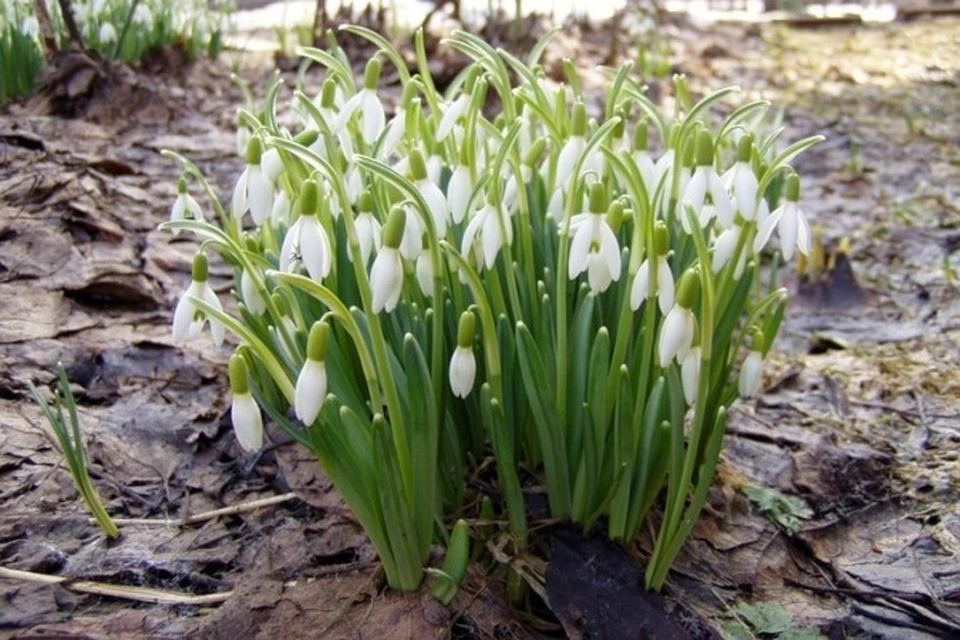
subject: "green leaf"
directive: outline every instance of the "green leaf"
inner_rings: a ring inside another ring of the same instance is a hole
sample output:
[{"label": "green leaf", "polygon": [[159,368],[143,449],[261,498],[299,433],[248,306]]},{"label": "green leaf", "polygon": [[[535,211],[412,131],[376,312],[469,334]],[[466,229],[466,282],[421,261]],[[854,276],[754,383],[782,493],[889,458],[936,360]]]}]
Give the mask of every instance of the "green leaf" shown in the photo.
[{"label": "green leaf", "polygon": [[798,497],[784,494],[774,489],[755,485],[748,485],[742,488],[744,495],[750,499],[765,516],[775,523],[791,531],[796,531],[802,525],[804,520],[811,518],[814,514],[803,499]]},{"label": "green leaf", "polygon": [[792,616],[784,610],[780,604],[772,601],[753,604],[741,604],[735,610],[736,614],[750,625],[755,634],[777,635],[795,629],[795,625]]}]

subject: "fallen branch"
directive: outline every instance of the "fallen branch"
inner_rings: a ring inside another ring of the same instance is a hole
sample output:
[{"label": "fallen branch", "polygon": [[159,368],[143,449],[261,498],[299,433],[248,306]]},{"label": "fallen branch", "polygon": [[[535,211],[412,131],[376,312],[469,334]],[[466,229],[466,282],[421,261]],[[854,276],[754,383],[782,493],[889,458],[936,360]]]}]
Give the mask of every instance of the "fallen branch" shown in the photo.
[{"label": "fallen branch", "polygon": [[159,589],[119,585],[85,580],[74,580],[64,577],[0,567],[0,578],[45,584],[58,584],[73,591],[78,592],[162,605],[206,605],[222,603],[233,595],[233,591],[201,595],[189,594]]},{"label": "fallen branch", "polygon": [[[229,516],[256,510],[260,508],[286,502],[298,497],[294,491],[284,494],[209,511],[179,519],[165,519],[161,520],[145,518],[115,518],[114,522],[120,525],[176,526],[186,526],[203,522],[223,516]],[[91,518],[90,523],[96,524]]]}]

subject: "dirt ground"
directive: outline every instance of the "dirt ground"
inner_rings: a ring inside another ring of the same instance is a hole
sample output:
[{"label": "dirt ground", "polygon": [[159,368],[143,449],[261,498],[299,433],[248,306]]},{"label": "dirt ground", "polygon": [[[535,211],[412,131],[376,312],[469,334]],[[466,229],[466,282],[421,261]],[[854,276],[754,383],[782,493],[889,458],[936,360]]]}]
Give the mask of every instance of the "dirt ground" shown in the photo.
[{"label": "dirt ground", "polygon": [[[161,57],[140,73],[98,86],[64,116],[62,99],[48,94],[0,115],[0,567],[68,578],[57,585],[0,577],[0,637],[427,638],[627,637],[613,617],[637,609],[637,575],[650,541],[627,550],[548,526],[524,564],[541,578],[554,611],[531,599],[530,607],[510,607],[488,565],[475,567],[451,608],[440,607],[426,592],[406,596],[386,592],[371,546],[310,455],[268,427],[269,446],[257,455],[243,455],[230,429],[225,364],[230,351],[200,340],[183,349],[171,346],[169,324],[174,303],[188,280],[194,242],[159,231],[175,195],[176,166],[158,153],[167,148],[192,158],[209,175],[225,202],[242,165],[234,146],[233,112],[243,98],[228,79],[231,69],[260,84],[269,66],[229,51],[218,63]],[[800,160],[804,206],[837,266],[811,283],[783,273],[794,298],[761,398],[737,407],[730,423],[718,487],[668,581],[666,609],[696,637],[734,634],[737,620],[767,637],[900,638],[960,637],[960,306],[954,263],[960,261],[960,21],[947,20],[815,30],[735,25],[669,27],[676,69],[687,74],[695,91],[735,84],[783,106],[787,140],[821,132],[828,139]],[[90,524],[64,464],[25,389],[28,380],[49,384],[57,361],[64,362],[80,403],[95,484],[121,526],[122,537],[110,543]],[[571,29],[554,41],[546,60],[572,55],[586,74],[609,54],[609,32]],[[154,604],[88,593],[89,582],[156,588],[184,594],[227,594],[199,603]],[[763,629],[741,605],[773,602],[793,621]],[[191,515],[281,495],[267,507],[180,524]],[[578,573],[586,556],[612,558],[591,577]],[[811,512],[785,501],[770,489],[803,499]],[[226,287],[227,268],[213,265],[213,276]]]}]

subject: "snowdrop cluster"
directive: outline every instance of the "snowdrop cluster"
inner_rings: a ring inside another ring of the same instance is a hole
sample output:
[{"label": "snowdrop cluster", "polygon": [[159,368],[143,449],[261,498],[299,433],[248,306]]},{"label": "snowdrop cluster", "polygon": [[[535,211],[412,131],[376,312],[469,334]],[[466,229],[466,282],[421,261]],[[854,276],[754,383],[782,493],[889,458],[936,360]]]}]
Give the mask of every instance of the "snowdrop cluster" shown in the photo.
[{"label": "snowdrop cluster", "polygon": [[[236,432],[244,450],[256,449],[265,438],[259,406],[278,427],[313,450],[371,537],[393,587],[412,590],[420,583],[437,519],[464,503],[464,467],[492,449],[514,549],[526,545],[527,528],[517,464],[542,470],[552,513],[590,528],[602,521],[610,537],[630,541],[657,500],[664,500],[659,535],[647,573],[647,586],[658,589],[704,502],[721,446],[727,407],[761,392],[763,364],[785,311],[786,291],[769,287],[767,255],[779,249],[784,258],[809,251],[809,227],[800,206],[799,179],[788,164],[819,138],[809,138],[784,148],[764,124],[767,102],[745,102],[721,118],[719,105],[735,101],[736,89],[723,89],[693,104],[680,76],[675,113],[665,117],[632,77],[629,64],[612,72],[602,112],[578,88],[548,81],[537,58],[523,62],[469,34],[457,33],[446,43],[474,60],[443,94],[437,91],[418,40],[418,73],[411,75],[399,54],[378,35],[358,27],[346,28],[378,45],[358,84],[342,49],[301,51],[324,72],[321,88],[268,86],[263,103],[238,110],[238,145],[242,166],[228,210],[220,204],[194,164],[180,157],[187,183],[205,189],[213,210],[207,214],[181,185],[167,228],[192,232],[235,269],[235,304],[221,306],[208,283],[204,252],[174,318],[174,342],[194,336],[209,321],[215,337],[226,328],[239,343],[230,369]],[[397,91],[384,88],[384,65],[393,65],[403,86]],[[484,112],[492,91],[500,112]]]}]

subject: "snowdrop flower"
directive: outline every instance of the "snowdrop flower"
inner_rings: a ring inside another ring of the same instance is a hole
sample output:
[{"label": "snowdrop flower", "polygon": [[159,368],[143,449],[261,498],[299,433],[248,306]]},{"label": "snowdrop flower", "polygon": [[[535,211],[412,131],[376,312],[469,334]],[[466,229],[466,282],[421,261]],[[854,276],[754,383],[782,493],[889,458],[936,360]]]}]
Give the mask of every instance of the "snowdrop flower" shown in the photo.
[{"label": "snowdrop flower", "polygon": [[753,147],[753,134],[744,134],[738,143],[737,152],[737,162],[722,176],[722,181],[725,187],[733,196],[737,211],[744,219],[749,221],[757,218],[758,210],[758,193],[759,185],[751,164],[751,158]]},{"label": "snowdrop flower", "polygon": [[274,196],[273,203],[270,214],[270,220],[275,225],[289,225],[291,214],[291,204],[290,199],[285,188],[281,186],[276,192]]},{"label": "snowdrop flower", "polygon": [[566,189],[571,178],[576,163],[586,146],[586,135],[587,125],[586,110],[583,102],[577,102],[573,108],[571,131],[571,135],[563,145],[558,158],[554,184],[556,189]]},{"label": "snowdrop flower", "polygon": [[212,337],[215,345],[220,346],[223,342],[225,335],[225,328],[217,319],[209,317],[195,306],[189,298],[193,297],[202,300],[217,310],[222,310],[221,303],[208,282],[209,269],[206,255],[199,251],[194,257],[192,269],[192,282],[182,295],[175,309],[172,326],[172,341],[176,346],[199,335],[204,325],[209,320]]},{"label": "snowdrop flower", "polygon": [[247,146],[246,158],[247,164],[234,189],[232,201],[232,211],[235,218],[240,219],[249,210],[256,226],[261,226],[271,211],[273,202],[273,187],[265,175],[261,167],[261,160],[263,155],[261,141],[256,137],[252,137]]},{"label": "snowdrop flower", "polygon": [[634,133],[632,158],[641,176],[649,198],[653,198],[657,183],[654,178],[656,171],[654,163],[648,149],[648,127],[645,121],[641,121],[637,126]]},{"label": "snowdrop flower", "polygon": [[365,70],[363,88],[344,104],[337,121],[336,132],[344,131],[353,114],[359,110],[361,114],[361,130],[364,141],[371,146],[385,127],[385,115],[383,106],[376,92],[380,77],[381,65],[379,59],[375,57],[368,62]]},{"label": "snowdrop flower", "polygon": [[[284,166],[280,156],[279,151],[275,148],[271,148],[262,154],[260,163],[262,168],[263,173],[267,180],[272,184],[276,184],[277,180],[284,170]],[[302,145],[309,147],[309,144]]]},{"label": "snowdrop flower", "polygon": [[229,376],[233,398],[231,410],[231,419],[236,437],[243,450],[247,452],[254,452],[262,449],[263,435],[263,425],[260,409],[250,391],[248,376],[248,368],[244,358],[238,353],[234,353],[229,362]]},{"label": "snowdrop flower", "polygon": [[382,311],[391,312],[397,307],[402,290],[404,273],[401,256],[398,249],[400,245],[406,220],[406,214],[403,208],[395,207],[391,212],[383,231],[383,242],[371,269],[370,280],[370,286],[372,290],[372,309],[375,314]]},{"label": "snowdrop flower", "polygon": [[358,200],[358,213],[354,221],[355,228],[359,241],[363,265],[367,265],[372,255],[380,250],[382,228],[380,223],[373,214],[372,197],[369,191],[365,191]]},{"label": "snowdrop flower", "polygon": [[764,341],[763,334],[759,331],[755,331],[753,338],[753,345],[742,365],[738,382],[739,394],[741,398],[751,398],[757,395],[760,390],[762,382],[762,372],[764,361],[764,356],[762,350]]},{"label": "snowdrop flower", "polygon": [[313,324],[308,337],[307,350],[307,357],[296,381],[294,407],[297,418],[306,426],[312,425],[316,420],[323,405],[327,392],[328,383],[325,362],[326,353],[329,336],[329,326],[326,322],[320,321]]},{"label": "snowdrop flower", "polygon": [[[481,267],[485,265],[487,269],[492,269],[501,248],[512,243],[512,227],[509,220],[504,220],[502,208],[487,203],[470,221],[464,232],[461,245],[461,254]],[[506,233],[506,239],[501,232],[501,224]]]},{"label": "snowdrop flower", "polygon": [[774,228],[778,229],[780,238],[781,250],[785,259],[789,261],[792,257],[795,250],[799,250],[802,255],[809,256],[811,247],[811,231],[805,215],[798,205],[800,185],[798,174],[793,173],[786,179],[785,202],[759,224],[754,246],[756,252],[761,251],[768,241]]},{"label": "snowdrop flower", "polygon": [[422,251],[416,261],[415,271],[418,284],[423,295],[427,297],[432,297],[435,291],[433,262],[430,254],[426,251]]},{"label": "snowdrop flower", "polygon": [[429,177],[423,156],[417,148],[410,152],[409,162],[414,185],[425,201],[435,225],[437,237],[442,238],[446,235],[447,227],[447,202],[443,193]]},{"label": "snowdrop flower", "polygon": [[691,309],[695,298],[699,290],[699,270],[695,268],[685,272],[680,281],[677,293],[677,300],[673,308],[667,315],[661,328],[658,354],[661,367],[667,367],[675,357],[681,364],[691,350],[696,328],[696,321]]},{"label": "snowdrop flower", "polygon": [[[186,219],[203,220],[204,218],[201,207],[198,203],[188,192],[186,181],[182,176],[178,179],[177,186],[178,194],[171,209],[170,220],[175,221]],[[175,228],[174,235],[178,234],[179,230]]]},{"label": "snowdrop flower", "polygon": [[465,164],[459,164],[449,179],[447,197],[448,209],[453,222],[458,224],[462,222],[466,215],[468,203],[473,190],[473,186],[469,167]]},{"label": "snowdrop flower", "polygon": [[664,178],[668,172],[672,170],[674,161],[676,154],[675,150],[671,147],[657,160],[654,167],[652,183],[654,190]]},{"label": "snowdrop flower", "polygon": [[[337,133],[337,103],[336,98],[339,91],[336,81],[332,78],[327,78],[324,82],[318,95],[313,101],[324,123],[333,133]],[[311,119],[307,121],[307,126],[311,129],[315,129],[320,125]],[[325,149],[320,153],[325,154]]]},{"label": "snowdrop flower", "polygon": [[503,202],[505,209],[512,212],[519,201],[520,189],[525,189],[532,179],[535,170],[546,147],[547,138],[539,138],[530,145],[524,156],[523,162],[520,167],[519,181],[517,175],[511,171],[504,189]]},{"label": "snowdrop flower", "polygon": [[698,344],[692,347],[682,361],[681,366],[681,379],[684,398],[688,406],[695,404],[698,393],[701,359],[702,355],[701,348]]},{"label": "snowdrop flower", "polygon": [[474,85],[480,70],[478,66],[472,66],[461,93],[444,111],[438,126],[435,138],[436,142],[442,142],[453,130],[455,125],[461,118],[465,117],[470,107]]},{"label": "snowdrop flower", "polygon": [[[713,149],[713,142],[709,132],[701,130],[698,135],[696,143],[696,156],[697,166],[684,190],[680,201],[691,206],[699,218],[708,196],[718,219],[725,228],[730,226],[733,221],[733,212],[730,199],[713,165],[714,156]],[[687,233],[691,233],[690,222],[685,212],[681,212],[680,217],[683,228]]]},{"label": "snowdrop flower", "polygon": [[437,154],[435,150],[426,158],[426,166],[427,176],[432,183],[439,187],[445,162],[442,156]]},{"label": "snowdrop flower", "polygon": [[425,229],[418,209],[412,205],[406,205],[404,208],[406,215],[406,220],[404,228],[403,235],[399,249],[402,257],[409,260],[415,260],[421,255],[423,250]]},{"label": "snowdrop flower", "polygon": [[292,226],[288,229],[281,248],[280,263],[280,271],[295,272],[301,263],[305,266],[311,279],[319,282],[328,276],[332,267],[332,250],[330,241],[317,215],[319,186],[314,179],[304,181],[296,206],[299,216]]},{"label": "snowdrop flower", "polygon": [[148,27],[152,25],[154,20],[153,15],[149,7],[142,3],[139,3],[135,8],[132,19],[133,23],[137,24],[144,27]]},{"label": "snowdrop flower", "polygon": [[[714,242],[713,246],[712,267],[713,273],[718,273],[730,260],[736,251],[742,229],[739,225],[734,225],[719,234]],[[740,258],[738,262],[738,271],[740,269],[739,263],[745,261],[746,253],[742,250]]]},{"label": "snowdrop flower", "polygon": [[249,311],[255,315],[262,315],[266,310],[266,304],[253,278],[250,274],[249,270],[244,269],[241,276],[240,288],[243,301]]},{"label": "snowdrop flower", "polygon": [[245,157],[252,134],[249,128],[243,123],[238,113],[236,139],[236,146],[238,155]]},{"label": "snowdrop flower", "polygon": [[98,39],[101,44],[116,43],[118,35],[112,23],[106,20],[99,28]]},{"label": "snowdrop flower", "polygon": [[[590,189],[590,212],[582,214],[570,247],[568,273],[570,279],[576,279],[583,271],[589,271],[588,276],[591,293],[596,295],[606,290],[611,282],[619,279],[621,264],[620,248],[615,234],[607,217],[603,214],[606,197],[606,191],[601,183],[595,182]],[[611,206],[611,212],[619,205]],[[619,214],[622,216],[622,205]]]},{"label": "snowdrop flower", "polygon": [[20,30],[23,35],[29,37],[34,38],[39,35],[39,24],[37,19],[34,15],[29,15],[22,20]]},{"label": "snowdrop flower", "polygon": [[470,311],[465,311],[460,317],[458,329],[457,347],[451,359],[449,369],[449,377],[450,387],[455,397],[466,398],[471,392],[475,382],[477,365],[473,350],[475,326],[475,315]]},{"label": "snowdrop flower", "polygon": [[381,159],[387,158],[393,154],[399,142],[404,136],[407,130],[407,121],[412,105],[414,112],[419,110],[419,100],[415,100],[417,84],[409,81],[404,87],[399,107],[394,116],[388,124],[378,150],[377,157]]},{"label": "snowdrop flower", "polygon": [[[667,227],[660,221],[655,228],[654,242],[656,251],[657,279],[657,291],[659,306],[662,313],[666,315],[674,306],[675,285],[671,269],[667,259],[669,248],[669,239]],[[648,258],[643,261],[636,274],[631,290],[631,308],[637,311],[651,293],[650,259]]]}]

